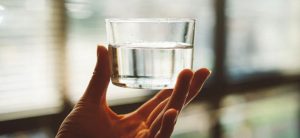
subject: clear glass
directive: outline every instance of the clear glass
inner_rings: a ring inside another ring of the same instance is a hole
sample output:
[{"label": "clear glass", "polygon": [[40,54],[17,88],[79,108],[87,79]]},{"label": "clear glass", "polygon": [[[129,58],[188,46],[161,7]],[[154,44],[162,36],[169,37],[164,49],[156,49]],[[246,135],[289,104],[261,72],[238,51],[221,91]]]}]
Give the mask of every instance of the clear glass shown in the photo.
[{"label": "clear glass", "polygon": [[112,83],[118,86],[125,87],[135,88],[152,89],[173,88],[177,77],[180,71],[186,68],[192,69],[195,21],[194,19],[185,19],[153,18],[143,19],[137,18],[135,19],[106,19],[106,23],[107,35],[109,43],[109,49],[111,61],[111,75]]},{"label": "clear glass", "polygon": [[[72,103],[76,103],[80,98],[90,79],[91,69],[94,68],[96,60],[94,53],[96,48],[95,44],[107,41],[105,23],[105,19],[114,17],[123,18],[129,17],[132,18],[137,18],[141,17],[146,18],[153,18],[157,17],[162,18],[183,18],[191,18],[196,19],[194,42],[193,69],[196,69],[204,67],[214,70],[214,60],[213,41],[215,21],[214,1],[210,0],[163,0],[165,1],[157,0],[146,1],[136,0],[126,0],[126,3],[122,0],[80,0],[81,2],[77,0],[67,0],[65,3],[67,23],[66,60],[67,64],[66,71],[68,76],[66,84],[67,90],[67,97]],[[144,100],[146,96],[152,95],[151,90],[141,89],[128,89],[110,84],[107,90],[107,100],[110,105],[119,105],[145,101]]]}]

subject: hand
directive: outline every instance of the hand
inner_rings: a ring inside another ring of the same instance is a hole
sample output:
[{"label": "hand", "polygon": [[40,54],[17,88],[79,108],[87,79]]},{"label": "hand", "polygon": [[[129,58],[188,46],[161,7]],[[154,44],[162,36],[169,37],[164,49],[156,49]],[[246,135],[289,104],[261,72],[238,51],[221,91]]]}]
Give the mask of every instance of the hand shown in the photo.
[{"label": "hand", "polygon": [[199,92],[205,81],[211,73],[208,69],[200,69],[194,73],[190,70],[186,69],[182,71],[179,75],[174,89],[165,89],[161,91],[135,111],[124,115],[119,115],[113,112],[109,107],[106,100],[106,92],[110,79],[109,58],[107,49],[102,46],[98,46],[97,51],[97,62],[94,73],[84,94],[71,112],[62,123],[56,136],[58,138],[135,138],[166,138],[170,137],[176,122],[176,119],[183,106],[187,105]]}]

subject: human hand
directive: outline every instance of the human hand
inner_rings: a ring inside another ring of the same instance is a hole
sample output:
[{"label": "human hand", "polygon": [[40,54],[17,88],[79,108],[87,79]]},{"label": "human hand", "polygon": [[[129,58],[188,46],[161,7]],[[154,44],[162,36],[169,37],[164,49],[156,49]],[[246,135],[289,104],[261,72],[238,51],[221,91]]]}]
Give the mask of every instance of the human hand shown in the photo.
[{"label": "human hand", "polygon": [[135,111],[127,114],[119,115],[112,111],[109,107],[106,100],[106,93],[110,78],[109,58],[107,49],[102,46],[98,46],[97,51],[97,62],[94,73],[86,90],[83,96],[75,106],[71,112],[65,119],[61,125],[55,138],[167,138],[171,136],[176,122],[176,119],[182,108],[188,104],[199,92],[205,81],[211,73],[208,69],[202,69],[198,70],[194,73],[188,69],[183,70],[179,75],[174,89],[166,89],[162,90]]}]

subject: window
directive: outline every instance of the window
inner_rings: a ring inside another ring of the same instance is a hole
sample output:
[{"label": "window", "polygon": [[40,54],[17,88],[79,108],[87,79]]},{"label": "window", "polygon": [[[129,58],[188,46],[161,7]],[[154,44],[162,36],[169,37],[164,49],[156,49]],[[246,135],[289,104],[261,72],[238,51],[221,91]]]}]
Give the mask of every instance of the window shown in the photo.
[{"label": "window", "polygon": [[[149,2],[142,1],[130,0],[125,3],[120,0],[115,1],[105,0],[100,1],[94,0],[68,0],[64,3],[66,11],[58,8],[60,2],[47,0],[41,0],[37,2],[33,0],[26,0],[22,1],[14,0],[3,0],[0,5],[0,94],[0,110],[1,118],[5,120],[14,118],[39,115],[43,114],[56,113],[61,109],[65,93],[69,99],[75,103],[85,90],[93,71],[96,60],[96,45],[99,43],[105,43],[106,39],[105,24],[104,19],[114,17],[136,17],[153,18],[157,17],[180,18],[194,18],[197,20],[195,46],[194,69],[204,66],[212,68],[213,64],[212,35],[214,24],[213,3],[208,0],[201,0],[175,1],[162,1],[158,0]],[[141,101],[145,95],[153,94],[152,91],[129,89],[125,89],[110,85],[108,92],[108,100],[112,105]],[[64,40],[64,33],[61,27],[65,22],[67,38]],[[65,11],[67,19],[64,22],[59,20],[63,15]],[[62,41],[66,41],[66,45],[61,44]]]},{"label": "window", "polygon": [[228,28],[226,65],[228,69],[228,76],[233,80],[239,80],[250,76],[258,77],[254,73],[262,75],[267,74],[275,75],[278,74],[299,74],[300,64],[297,59],[298,59],[300,52],[300,43],[299,39],[300,31],[300,2],[297,0],[266,0],[262,1],[256,0],[252,1],[238,0],[228,0],[226,4],[227,8],[226,11]]},{"label": "window", "polygon": [[41,0],[37,1],[33,0],[25,0],[21,1],[17,0],[2,0],[0,4],[0,120],[4,120],[36,115],[55,113],[59,111],[62,103],[60,94],[59,93],[59,85],[56,80],[57,75],[56,72],[57,65],[54,57],[56,56],[54,45],[55,45],[55,36],[53,35],[55,27],[55,23],[51,21],[52,12],[50,0]]},{"label": "window", "polygon": [[223,100],[223,107],[220,111],[221,116],[220,120],[224,130],[223,133],[223,137],[227,138],[238,137],[254,138],[259,137],[269,138],[280,137],[286,137],[295,138],[299,137],[298,126],[298,114],[300,106],[299,105],[299,98],[300,98],[298,86],[294,84],[286,85],[263,89],[255,91],[248,91],[248,93],[243,95],[232,95],[226,96]]},{"label": "window", "polygon": [[[141,0],[35,0],[1,0],[0,6],[0,137],[16,137],[20,136],[45,137],[53,137],[61,120],[83,93],[92,75],[96,60],[96,47],[98,43],[106,44],[105,18],[171,18],[195,18],[197,22],[196,27],[194,55],[194,68],[207,67],[212,70],[214,78],[204,88],[201,94],[193,103],[183,110],[172,137],[193,137],[197,138],[218,137],[284,137],[298,138],[299,95],[300,67],[299,57],[300,51],[300,2],[296,0],[254,0],[250,1],[240,0],[153,0],[149,1]],[[122,113],[135,109],[149,96],[155,93],[155,91],[119,88],[110,84],[108,91],[108,101],[115,111]],[[186,124],[198,122],[197,128]]]}]

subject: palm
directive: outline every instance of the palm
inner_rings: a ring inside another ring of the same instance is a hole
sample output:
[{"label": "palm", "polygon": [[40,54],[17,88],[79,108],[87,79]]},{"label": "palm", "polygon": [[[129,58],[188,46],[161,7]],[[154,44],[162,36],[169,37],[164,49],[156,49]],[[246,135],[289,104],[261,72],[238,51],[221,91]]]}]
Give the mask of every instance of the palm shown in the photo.
[{"label": "palm", "polygon": [[80,100],[62,124],[56,137],[80,137],[103,138],[153,138],[151,137],[161,138],[170,137],[174,127],[178,113],[184,105],[188,104],[198,93],[209,74],[208,69],[200,69],[194,73],[189,70],[183,70],[178,77],[176,85],[174,89],[165,89],[161,91],[135,111],[124,115],[119,115],[113,112],[108,106],[106,100],[106,92],[110,79],[109,59],[107,50],[103,47],[98,47],[98,60],[93,77],[92,78],[86,91]]},{"label": "palm", "polygon": [[136,113],[130,113],[132,114],[128,114],[119,116],[119,118],[114,120],[113,122],[116,122],[114,123],[115,129],[113,130],[117,131],[118,136],[116,137],[132,138],[137,137],[140,135],[144,135],[144,136],[148,135],[149,128],[150,128],[146,123],[146,122],[145,118]]}]

